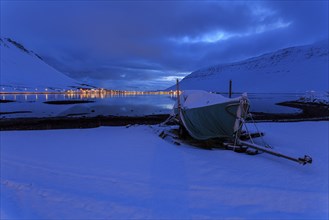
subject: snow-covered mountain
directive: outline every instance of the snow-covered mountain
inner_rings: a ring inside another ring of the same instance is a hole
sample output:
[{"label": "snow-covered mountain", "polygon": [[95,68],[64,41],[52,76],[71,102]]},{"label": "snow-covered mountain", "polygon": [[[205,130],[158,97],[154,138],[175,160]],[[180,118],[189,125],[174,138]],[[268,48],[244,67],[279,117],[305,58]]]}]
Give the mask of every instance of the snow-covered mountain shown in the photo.
[{"label": "snow-covered mountain", "polygon": [[[328,44],[326,40],[312,45],[292,47],[279,50],[275,52],[266,54],[238,62],[227,64],[218,65],[198,70],[185,77],[180,83],[180,89],[199,89],[218,92],[228,92],[229,80],[233,80],[233,92],[263,93],[304,92],[312,90],[317,91],[329,91],[328,72]],[[168,88],[174,90],[175,86]]]},{"label": "snow-covered mountain", "polygon": [[9,38],[0,38],[1,61],[0,82],[1,91],[5,92],[10,91],[59,91],[82,86],[77,81],[67,76],[45,63],[40,56],[31,50],[26,49],[23,45]]}]

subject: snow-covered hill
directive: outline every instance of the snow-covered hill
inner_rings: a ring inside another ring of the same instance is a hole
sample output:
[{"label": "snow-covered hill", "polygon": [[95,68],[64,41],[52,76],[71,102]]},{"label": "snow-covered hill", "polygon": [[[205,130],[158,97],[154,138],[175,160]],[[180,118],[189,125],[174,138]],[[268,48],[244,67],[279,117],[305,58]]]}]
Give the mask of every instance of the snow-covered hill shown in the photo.
[{"label": "snow-covered hill", "polygon": [[32,51],[27,49],[21,44],[9,38],[0,38],[1,61],[0,84],[2,92],[13,91],[60,91],[65,89],[69,89],[73,87],[79,87],[79,83],[73,79],[72,79],[45,63],[39,55]]},{"label": "snow-covered hill", "polygon": [[[312,90],[317,91],[329,91],[328,87],[328,43],[324,41],[312,45],[293,47],[279,50],[275,52],[262,55],[258,57],[248,59],[243,61],[227,64],[218,65],[196,71],[185,77],[180,84],[180,89],[200,89],[209,91],[224,92],[228,92],[229,80],[233,80],[233,92],[263,93],[304,92]],[[168,89],[175,89],[175,86]]]}]

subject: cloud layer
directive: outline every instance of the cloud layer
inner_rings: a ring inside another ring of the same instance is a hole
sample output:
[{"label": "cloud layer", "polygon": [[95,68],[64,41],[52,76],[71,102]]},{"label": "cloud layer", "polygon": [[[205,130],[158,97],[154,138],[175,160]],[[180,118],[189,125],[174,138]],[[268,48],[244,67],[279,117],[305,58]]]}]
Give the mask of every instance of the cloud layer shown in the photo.
[{"label": "cloud layer", "polygon": [[1,35],[12,37],[41,54],[51,64],[60,70],[75,78],[84,80],[90,83],[96,83],[101,86],[119,89],[163,89],[174,83],[174,78],[183,76],[193,71],[206,66],[235,61],[290,46],[311,43],[319,40],[328,38],[328,1],[290,1],[234,2],[162,1],[158,2],[146,1],[137,2],[129,1],[1,1]]}]

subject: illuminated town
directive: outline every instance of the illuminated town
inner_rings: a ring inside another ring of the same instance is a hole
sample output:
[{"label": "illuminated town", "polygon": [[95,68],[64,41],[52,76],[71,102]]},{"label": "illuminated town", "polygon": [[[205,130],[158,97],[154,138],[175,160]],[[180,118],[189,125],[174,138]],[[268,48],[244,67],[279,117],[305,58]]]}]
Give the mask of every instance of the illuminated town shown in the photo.
[{"label": "illuminated town", "polygon": [[22,90],[22,89],[19,90],[14,88],[14,90],[11,89],[7,91],[4,87],[0,90],[0,95],[7,95],[12,94],[16,95],[21,94],[21,95],[42,94],[46,95],[53,94],[60,94],[65,95],[71,98],[102,98],[114,96],[124,96],[147,95],[169,95],[174,96],[178,95],[176,90],[164,91],[134,91],[116,90],[112,90],[101,88],[89,89],[82,88],[66,90],[52,90],[47,88],[41,89],[37,89],[37,88],[31,91],[32,90],[26,89],[26,88]]}]

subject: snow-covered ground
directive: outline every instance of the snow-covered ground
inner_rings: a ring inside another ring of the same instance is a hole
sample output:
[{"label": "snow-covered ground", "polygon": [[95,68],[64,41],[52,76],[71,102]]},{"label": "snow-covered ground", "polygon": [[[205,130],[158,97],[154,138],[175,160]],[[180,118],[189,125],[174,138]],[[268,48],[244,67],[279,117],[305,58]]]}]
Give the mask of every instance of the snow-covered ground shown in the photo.
[{"label": "snow-covered ground", "polygon": [[278,151],[294,156],[312,155],[314,162],[310,165],[302,165],[266,154],[251,156],[218,149],[214,150],[205,150],[185,145],[178,146],[160,138],[156,134],[157,126],[105,127],[89,129],[29,131],[17,131],[1,132],[1,219],[102,219],[203,219],[207,218],[222,219],[328,219],[328,152],[329,126],[328,122],[299,122],[297,123],[258,123],[259,128],[266,133],[265,140]]}]

